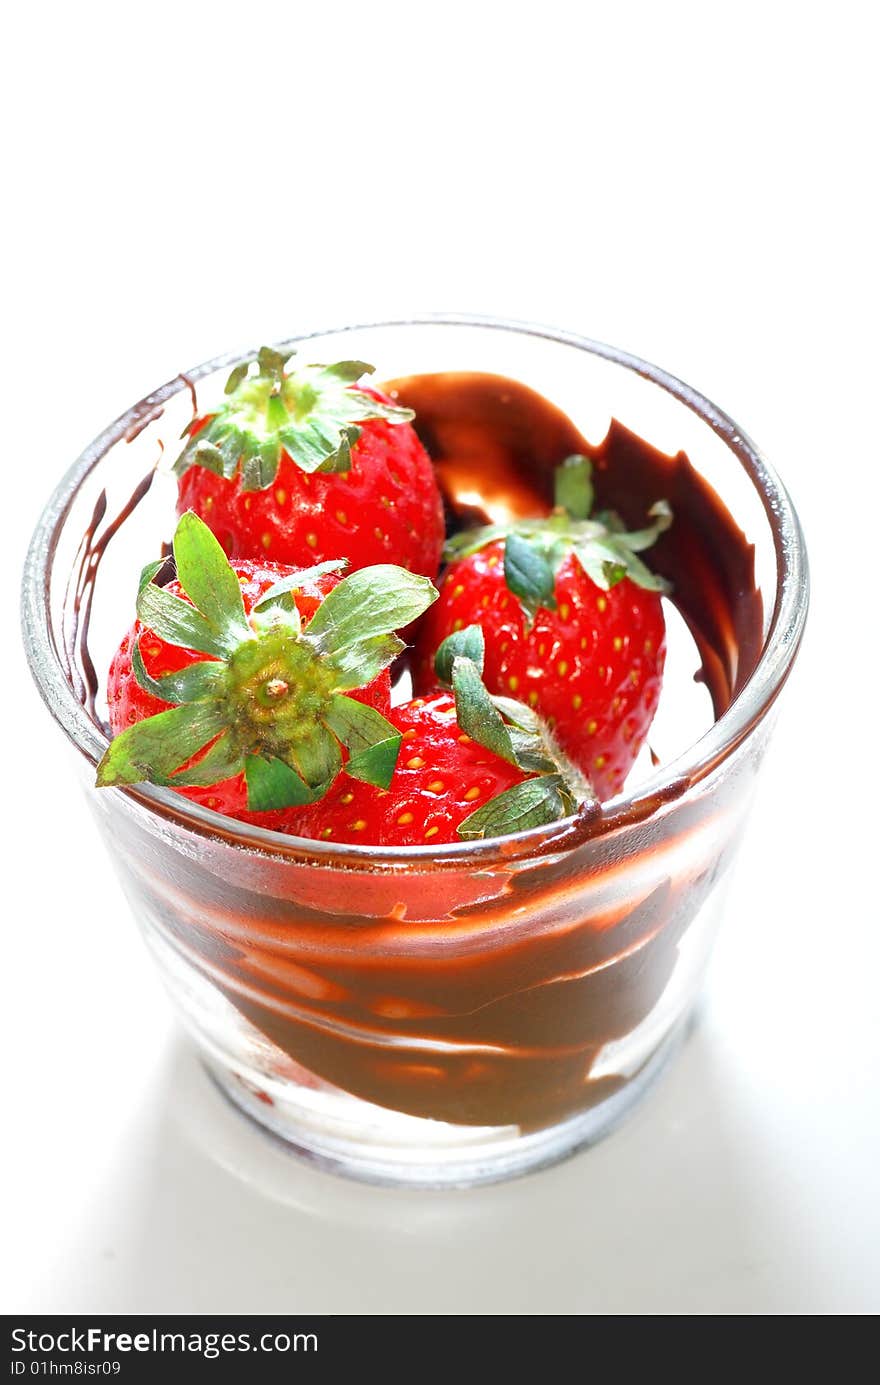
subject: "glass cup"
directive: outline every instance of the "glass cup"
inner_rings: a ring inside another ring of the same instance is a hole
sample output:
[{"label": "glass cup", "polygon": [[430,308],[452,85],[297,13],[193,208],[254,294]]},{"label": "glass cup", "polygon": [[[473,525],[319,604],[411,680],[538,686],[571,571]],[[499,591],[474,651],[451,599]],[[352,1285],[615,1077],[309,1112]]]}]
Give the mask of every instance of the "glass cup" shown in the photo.
[{"label": "glass cup", "polygon": [[[357,847],[297,839],[235,822],[156,786],[95,790],[94,769],[106,746],[99,677],[131,619],[138,572],[173,528],[175,485],[158,461],[191,417],[196,389],[201,410],[220,394],[234,355],[178,376],[131,408],[84,452],[55,490],[35,533],[24,574],[24,637],[35,681],[73,748],[85,791],[146,942],[208,1071],[235,1105],[307,1158],[365,1180],[425,1186],[466,1185],[509,1177],[551,1163],[606,1134],[655,1078],[685,1031],[713,943],[726,874],[741,835],[782,687],[797,652],[807,608],[807,564],[799,522],[782,485],[744,433],[712,403],[661,370],[620,351],[562,332],[479,318],[434,317],[316,333],[284,344],[320,361],[353,358],[374,361],[406,400],[425,372],[488,372],[521,382],[552,400],[588,442],[615,507],[635,509],[632,468],[641,436],[655,448],[649,484],[663,484],[677,518],[655,553],[673,575],[667,673],[651,740],[662,753],[642,756],[624,791],[597,811],[505,838],[436,848]],[[491,518],[521,502],[498,486],[498,469],[465,448],[454,475],[462,503]],[[559,455],[537,456],[520,467],[540,489]],[[457,435],[454,406],[451,431],[434,430],[448,451]],[[507,432],[523,441],[516,417]]]}]

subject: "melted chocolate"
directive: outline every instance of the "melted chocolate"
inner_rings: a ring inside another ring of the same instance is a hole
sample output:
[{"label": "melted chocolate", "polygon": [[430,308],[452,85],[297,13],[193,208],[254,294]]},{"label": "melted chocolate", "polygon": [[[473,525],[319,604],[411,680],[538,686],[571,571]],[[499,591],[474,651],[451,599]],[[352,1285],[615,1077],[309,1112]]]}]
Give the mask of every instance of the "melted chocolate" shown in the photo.
[{"label": "melted chocolate", "polygon": [[[486,867],[437,858],[404,871],[345,859],[311,859],[307,847],[294,842],[263,853],[246,851],[236,823],[209,830],[189,817],[186,799],[173,812],[152,805],[148,815],[115,811],[99,793],[96,798],[133,893],[151,930],[224,994],[277,1047],[276,1071],[284,1076],[289,1058],[324,1080],[366,1100],[420,1117],[536,1129],[599,1102],[633,1075],[592,1073],[605,1046],[630,1034],[655,1010],[678,961],[678,947],[731,854],[748,802],[752,773],[731,775],[682,799],[692,780],[681,779],[612,818],[595,805],[525,860],[520,845],[500,843]],[[652,551],[651,563],[674,583],[673,598],[697,639],[704,676],[719,715],[743,685],[756,663],[762,644],[762,604],[755,588],[751,549],[719,499],[682,454],[668,458],[615,422],[599,446],[590,446],[563,413],[524,385],[488,374],[436,374],[392,382],[391,391],[417,412],[417,429],[433,455],[453,525],[486,522],[491,507],[517,515],[543,513],[552,505],[552,468],[574,451],[591,456],[600,504],[641,526],[646,510],[660,497],[671,501],[674,527]],[[176,850],[172,835],[156,832],[151,819],[160,810],[201,834],[203,850]],[[82,569],[93,582],[98,544],[86,543]],[[647,832],[643,819],[661,809]]]},{"label": "melted chocolate", "polygon": [[717,717],[725,711],[753,670],[763,645],[763,607],[754,579],[754,551],[715,492],[681,452],[669,458],[614,420],[600,445],[591,445],[557,407],[520,382],[489,374],[451,373],[416,376],[391,382],[388,393],[416,411],[415,426],[434,462],[454,529],[490,522],[497,505],[516,518],[549,513],[553,503],[553,471],[566,457],[579,452],[593,462],[597,508],[615,510],[631,529],[645,526],[647,509],[660,498],[672,505],[675,523],[650,550],[649,565],[673,584],[673,599],[695,638],[702,662],[702,671]]},{"label": "melted chocolate", "polygon": [[[90,620],[96,584],[101,562],[109,544],[151,488],[159,463],[139,482],[131,496],[117,515],[101,530],[108,506],[107,494],[103,489],[97,500],[88,526],[79,545],[71,578],[71,587],[65,607],[66,620],[63,635],[63,641],[66,670],[77,695],[93,719],[97,721],[96,702],[99,682],[89,648]],[[125,441],[131,441],[152,418],[148,417],[145,423],[131,430]]]}]

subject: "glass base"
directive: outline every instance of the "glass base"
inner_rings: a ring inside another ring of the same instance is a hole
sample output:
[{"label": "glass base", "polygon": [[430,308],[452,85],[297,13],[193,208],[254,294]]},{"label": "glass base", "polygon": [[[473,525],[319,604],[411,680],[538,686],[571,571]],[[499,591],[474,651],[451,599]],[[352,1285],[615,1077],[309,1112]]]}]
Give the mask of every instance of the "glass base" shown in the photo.
[{"label": "glass base", "polygon": [[286,1081],[268,1081],[260,1073],[258,1086],[202,1050],[201,1059],[213,1081],[232,1104],[287,1147],[291,1153],[326,1171],[374,1184],[420,1188],[462,1188],[509,1179],[550,1166],[599,1141],[623,1120],[665,1068],[690,1029],[689,1018],[681,1021],[626,1084],[596,1106],[545,1129],[523,1134],[517,1126],[495,1127],[460,1126],[402,1115],[323,1086],[312,1091]]}]

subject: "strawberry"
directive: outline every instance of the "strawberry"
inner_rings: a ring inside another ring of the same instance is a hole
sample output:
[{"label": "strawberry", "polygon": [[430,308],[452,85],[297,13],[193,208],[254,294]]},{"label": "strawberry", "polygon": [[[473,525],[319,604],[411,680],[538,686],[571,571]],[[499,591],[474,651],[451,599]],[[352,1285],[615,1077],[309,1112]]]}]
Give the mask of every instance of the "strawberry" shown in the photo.
[{"label": "strawberry", "polygon": [[431,578],[437,575],[443,541],[443,508],[431,461],[411,425],[412,411],[396,406],[390,398],[355,383],[374,368],[362,362],[343,362],[329,366],[302,366],[289,374],[285,369],[288,358],[269,348],[262,348],[256,362],[240,364],[227,381],[227,399],[212,416],[193,420],[186,445],[174,467],[179,479],[178,513],[191,509],[207,523],[230,555],[300,565],[345,557],[352,570],[389,561]]},{"label": "strawberry", "polygon": [[434,847],[474,838],[503,835],[565,818],[586,795],[582,781],[552,748],[533,711],[506,698],[491,699],[478,675],[483,653],[481,632],[477,628],[447,642],[443,652],[456,693],[442,691],[391,709],[389,717],[402,738],[397,767],[386,789],[340,777],[327,794],[313,804],[297,811],[288,831],[337,843]]},{"label": "strawberry", "polygon": [[518,768],[473,741],[458,725],[454,697],[444,691],[426,700],[416,699],[392,710],[390,720],[402,736],[400,759],[387,793],[340,779],[320,802],[300,812],[290,829],[300,835],[353,844],[409,845],[440,845],[459,840],[457,829],[476,807],[524,780],[524,775]]},{"label": "strawberry", "polygon": [[588,776],[596,796],[604,800],[620,790],[649,729],[659,696],[665,655],[665,627],[660,594],[666,587],[637,556],[671,523],[671,514],[663,501],[652,507],[653,526],[628,535],[612,514],[588,518],[593,504],[589,461],[573,456],[556,473],[556,507],[550,518],[490,526],[456,536],[446,548],[450,562],[440,586],[440,598],[421,624],[414,665],[414,687],[422,694],[437,686],[434,653],[449,635],[475,625],[484,631],[486,648],[484,677],[490,692],[513,695],[539,711],[562,750]]},{"label": "strawberry", "polygon": [[395,765],[401,735],[389,721],[389,666],[405,646],[393,631],[417,618],[437,595],[428,579],[389,565],[372,566],[339,580],[343,562],[328,562],[305,571],[242,560],[231,566],[217,540],[198,517],[189,512],[180,519],[173,539],[177,579],[165,588],[153,584],[162,562],[149,565],[142,575],[137,602],[138,621],[117,649],[108,680],[108,700],[113,741],[98,767],[98,786],[149,782],[174,788],[220,812],[283,829],[289,809],[317,799],[344,769],[343,779],[387,787]]}]

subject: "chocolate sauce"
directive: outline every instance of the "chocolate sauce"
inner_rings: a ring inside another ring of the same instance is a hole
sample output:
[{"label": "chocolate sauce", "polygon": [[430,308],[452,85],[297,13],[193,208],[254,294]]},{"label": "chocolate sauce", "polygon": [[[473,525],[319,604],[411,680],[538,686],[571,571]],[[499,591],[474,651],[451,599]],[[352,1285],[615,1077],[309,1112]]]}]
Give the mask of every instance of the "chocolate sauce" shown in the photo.
[{"label": "chocolate sauce", "polygon": [[[79,545],[71,577],[72,593],[65,604],[65,613],[69,612],[63,639],[66,670],[77,695],[93,719],[97,721],[96,704],[99,682],[89,648],[89,636],[92,607],[100,565],[106,549],[121,527],[150,491],[159,461],[139,483],[120,511],[102,531],[101,526],[107,513],[108,503],[106,491],[102,491],[97,500],[88,526]],[[131,441],[142,429],[137,428],[125,441]]]},{"label": "chocolate sauce", "polygon": [[597,508],[615,510],[632,530],[644,527],[649,506],[661,498],[671,503],[675,523],[650,550],[650,567],[673,583],[673,599],[693,634],[702,662],[701,674],[711,694],[716,717],[725,711],[753,671],[763,645],[763,607],[755,586],[754,551],[720,499],[683,453],[667,457],[614,419],[603,442],[592,446],[557,407],[525,385],[503,377],[477,373],[450,373],[397,379],[386,387],[393,397],[416,411],[414,424],[434,462],[453,529],[491,522],[493,505],[501,504],[512,517],[548,514],[553,504],[553,471],[568,456],[579,452],[593,462]]},{"label": "chocolate sauce", "polygon": [[[302,842],[253,853],[233,821],[211,830],[188,816],[189,805],[144,814],[119,812],[97,793],[97,805],[148,929],[215,987],[278,1049],[278,1073],[289,1057],[316,1077],[383,1107],[449,1122],[539,1128],[601,1101],[634,1074],[592,1071],[608,1044],[626,1038],[654,1012],[679,961],[679,947],[734,849],[754,774],[744,770],[684,796],[695,781],[682,777],[610,818],[596,805],[547,840],[544,853],[502,841],[458,864],[441,856],[408,869],[337,855],[314,858]],[[762,646],[762,611],[750,546],[719,499],[682,454],[665,456],[615,421],[599,445],[590,445],[556,407],[520,383],[490,375],[453,373],[396,380],[389,390],[417,412],[416,426],[434,459],[453,525],[484,523],[499,504],[514,516],[548,512],[552,504],[552,468],[573,452],[592,457],[599,503],[639,528],[652,503],[665,497],[674,510],[674,525],[651,552],[651,564],[674,583],[673,599],[694,634],[717,715],[726,709],[753,670]],[[183,851],[153,824],[160,811],[202,835],[200,849]],[[89,542],[83,570],[93,577]]]}]

